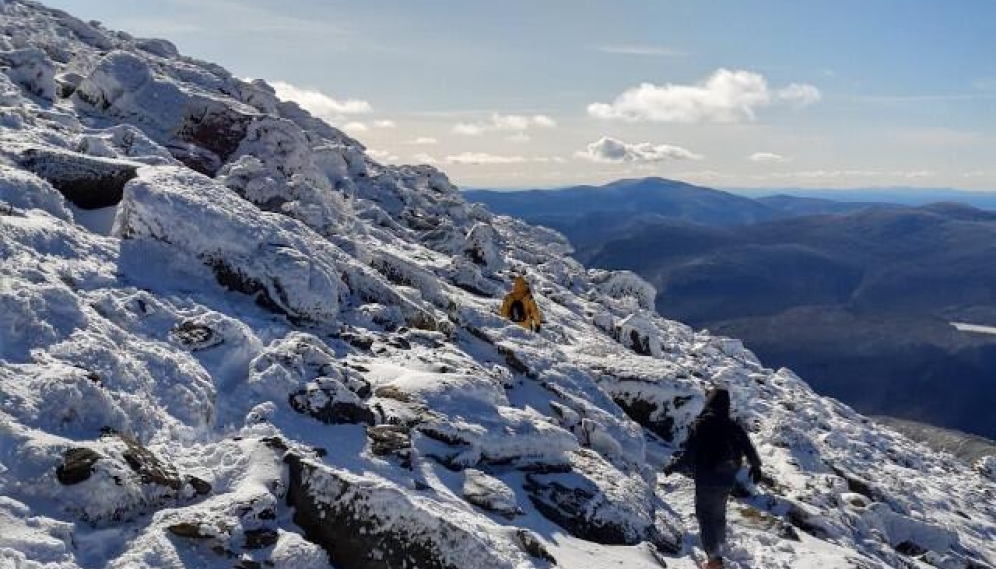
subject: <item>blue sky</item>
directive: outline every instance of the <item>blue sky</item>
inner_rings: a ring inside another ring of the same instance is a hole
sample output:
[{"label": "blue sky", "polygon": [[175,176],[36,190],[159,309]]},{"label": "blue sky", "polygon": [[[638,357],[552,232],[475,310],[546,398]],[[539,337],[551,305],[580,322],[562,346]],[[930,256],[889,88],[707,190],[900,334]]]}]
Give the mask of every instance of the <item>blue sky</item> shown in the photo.
[{"label": "blue sky", "polygon": [[138,35],[170,38],[185,54],[220,63],[238,76],[268,79],[285,98],[292,98],[354,135],[385,161],[435,163],[460,184],[481,187],[538,187],[601,182],[623,177],[658,175],[723,187],[793,187],[916,186],[996,190],[996,3],[982,0],[686,1],[507,0],[503,2],[382,0],[355,1],[309,0],[47,0],[48,4]]}]

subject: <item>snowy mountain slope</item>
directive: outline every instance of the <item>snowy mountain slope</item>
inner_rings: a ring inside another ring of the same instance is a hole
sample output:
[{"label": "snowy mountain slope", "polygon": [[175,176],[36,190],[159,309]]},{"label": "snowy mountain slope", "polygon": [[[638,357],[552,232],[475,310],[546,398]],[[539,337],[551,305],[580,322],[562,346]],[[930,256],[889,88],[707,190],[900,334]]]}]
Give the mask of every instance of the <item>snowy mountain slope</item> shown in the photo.
[{"label": "snowy mountain slope", "polygon": [[[731,388],[737,414],[757,441],[769,480],[731,505],[733,567],[990,567],[996,564],[996,466],[991,459],[973,467],[917,444],[814,392],[788,370],[768,370],[735,340],[712,337],[652,313],[653,288],[632,274],[587,270],[572,259],[563,237],[466,203],[442,173],[426,166],[385,167],[368,158],[362,145],[276,96],[264,82],[243,83],[215,65],[183,57],[167,41],[133,38],[23,0],[8,0],[0,9],[0,567],[337,567],[341,569],[591,566],[690,567],[695,538],[690,481],[657,475],[701,407],[704,390],[717,383]],[[541,334],[532,334],[497,317],[500,298],[516,273],[529,276],[547,319]]]}]

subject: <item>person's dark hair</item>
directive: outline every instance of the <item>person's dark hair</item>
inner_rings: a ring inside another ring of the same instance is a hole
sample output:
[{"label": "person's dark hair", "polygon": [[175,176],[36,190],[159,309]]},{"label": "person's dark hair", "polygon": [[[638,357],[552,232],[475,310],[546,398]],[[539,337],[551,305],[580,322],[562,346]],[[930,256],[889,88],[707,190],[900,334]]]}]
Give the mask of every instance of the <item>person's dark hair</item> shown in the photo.
[{"label": "person's dark hair", "polygon": [[722,416],[730,416],[731,400],[729,391],[724,388],[714,388],[707,393],[703,414],[707,413]]}]

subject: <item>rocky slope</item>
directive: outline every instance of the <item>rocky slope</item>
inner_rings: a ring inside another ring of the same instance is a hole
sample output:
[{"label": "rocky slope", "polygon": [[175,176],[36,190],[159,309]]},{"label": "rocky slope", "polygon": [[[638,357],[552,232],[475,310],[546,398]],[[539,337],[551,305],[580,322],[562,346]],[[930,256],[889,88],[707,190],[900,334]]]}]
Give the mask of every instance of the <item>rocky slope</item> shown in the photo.
[{"label": "rocky slope", "polygon": [[[702,334],[653,313],[654,288],[630,273],[588,270],[572,259],[563,237],[466,203],[442,173],[426,166],[385,167],[368,158],[361,144],[275,95],[265,82],[243,83],[216,65],[181,56],[168,41],[137,38],[22,0],[0,3],[0,553],[3,567],[337,567],[341,569],[509,567],[690,567],[695,539],[690,482],[657,475],[700,408],[704,390],[717,383],[731,388],[738,417],[750,429],[766,463],[767,480],[759,488],[744,486],[733,509],[732,567],[990,567],[996,564],[996,464],[989,458],[974,467],[921,446],[812,391],[790,371],[768,369],[736,341]],[[531,279],[547,318],[542,334],[531,334],[498,318],[495,310],[514,273]]]}]

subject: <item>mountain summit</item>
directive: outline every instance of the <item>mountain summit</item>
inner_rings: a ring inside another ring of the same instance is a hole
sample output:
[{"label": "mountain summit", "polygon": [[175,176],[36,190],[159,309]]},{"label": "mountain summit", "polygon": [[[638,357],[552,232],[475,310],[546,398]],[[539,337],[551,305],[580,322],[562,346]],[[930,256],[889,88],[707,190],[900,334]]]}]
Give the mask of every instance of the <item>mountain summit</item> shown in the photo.
[{"label": "mountain summit", "polygon": [[[361,144],[275,95],[267,83],[240,81],[218,66],[183,56],[168,41],[133,37],[24,0],[6,0],[0,11],[0,565],[18,567],[396,568],[693,567],[692,484],[658,475],[702,407],[704,390],[719,384],[731,390],[735,418],[751,432],[766,468],[759,488],[745,484],[733,509],[730,567],[852,568],[925,567],[976,569],[996,565],[996,458],[973,465],[930,450],[814,392],[789,370],[769,370],[736,340],[709,336],[653,312],[654,288],[631,273],[589,270],[573,259],[562,236],[467,203],[443,173],[427,166],[386,167],[369,158]],[[541,333],[532,333],[497,316],[500,300],[517,274],[526,276],[545,317]]]}]

